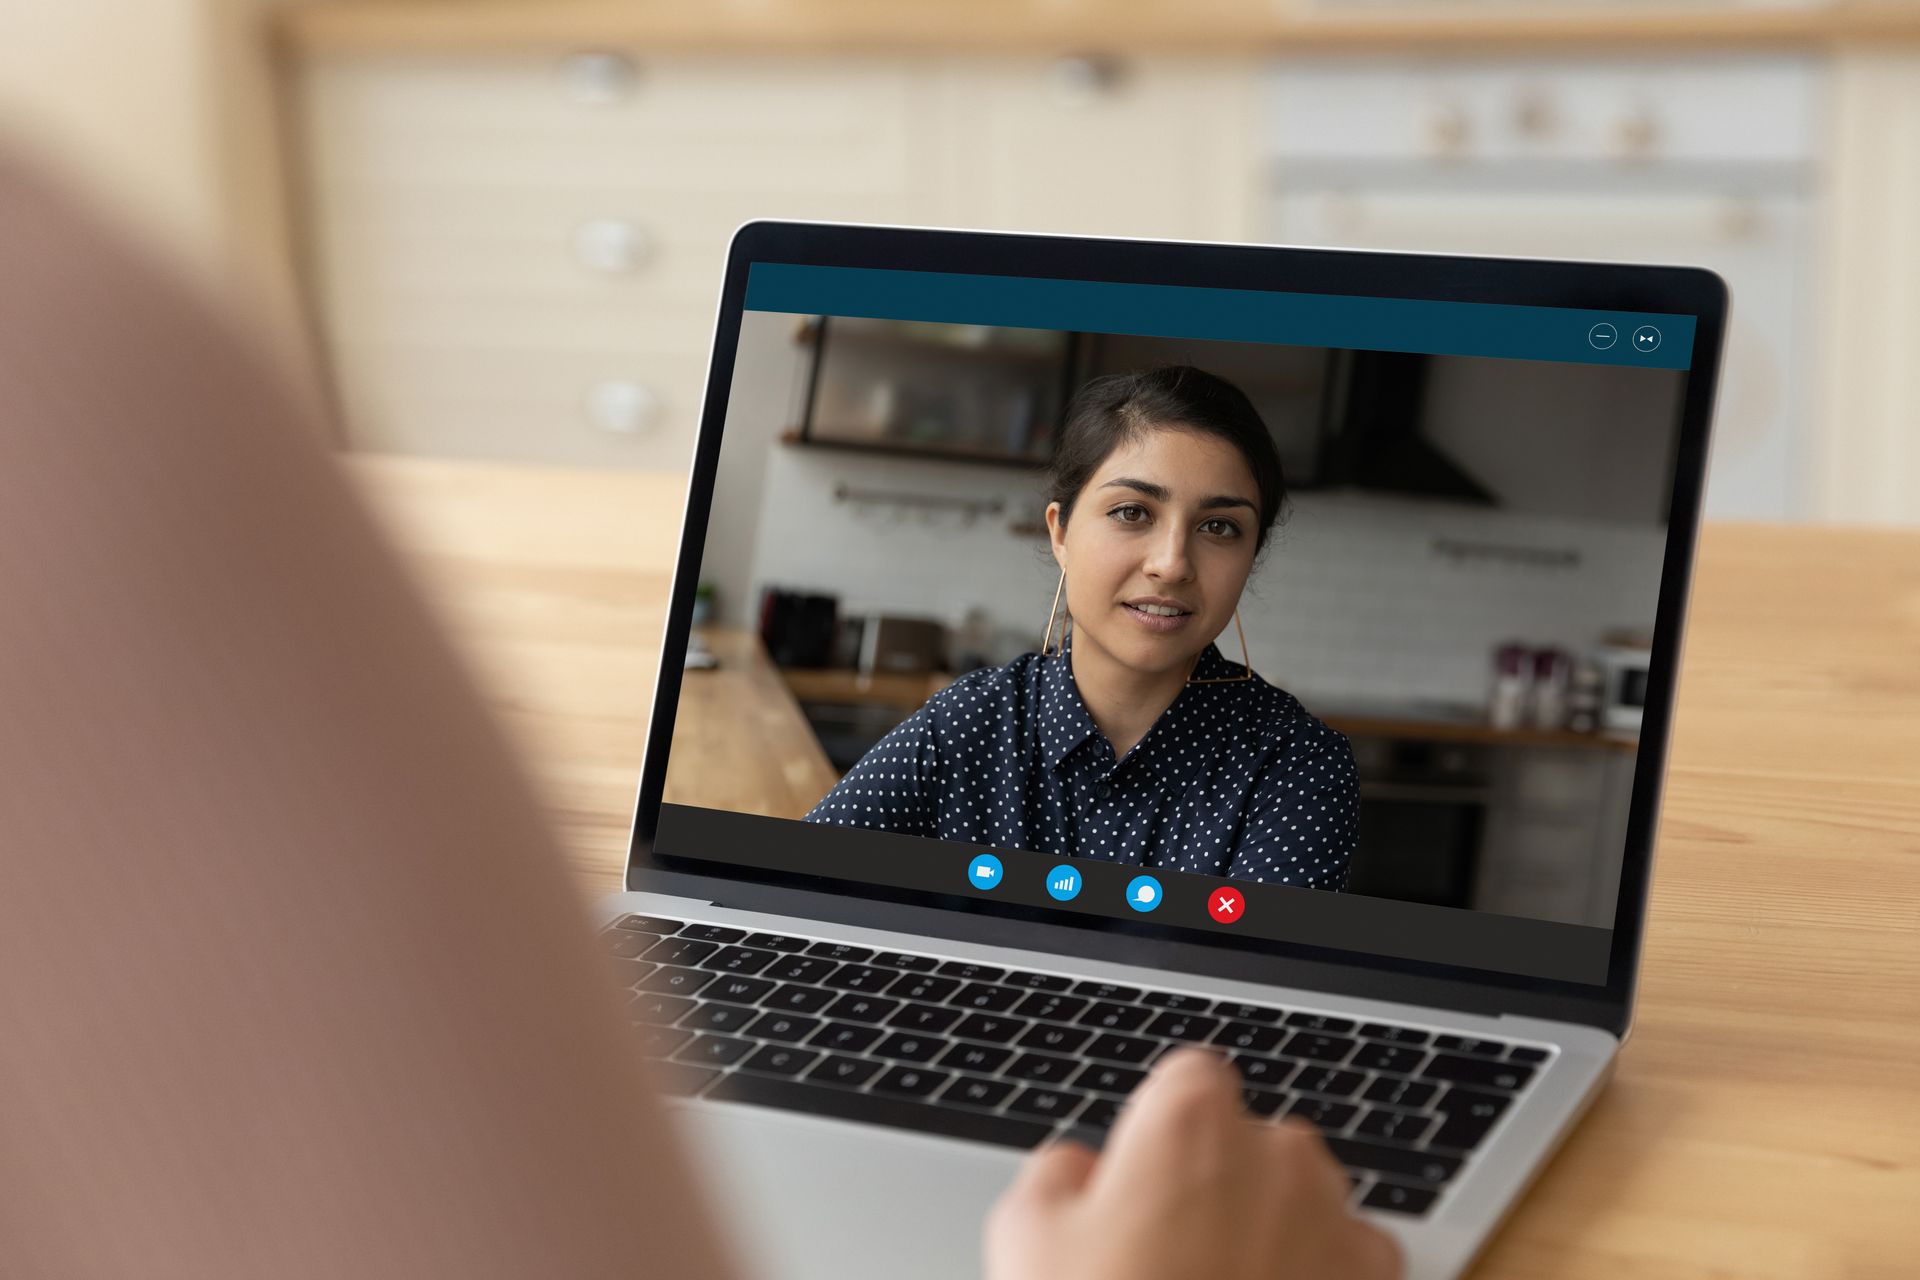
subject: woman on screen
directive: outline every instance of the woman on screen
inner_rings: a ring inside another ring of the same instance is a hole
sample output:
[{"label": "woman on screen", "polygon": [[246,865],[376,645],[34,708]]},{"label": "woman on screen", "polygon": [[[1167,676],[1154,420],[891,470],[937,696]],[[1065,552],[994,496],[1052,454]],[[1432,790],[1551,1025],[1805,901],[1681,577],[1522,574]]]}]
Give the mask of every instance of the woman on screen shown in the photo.
[{"label": "woman on screen", "polygon": [[[1061,577],[1037,653],[959,678],[876,744],[807,815],[807,820],[1278,884],[1343,890],[1357,837],[1357,774],[1348,741],[1248,667],[1236,606],[1285,499],[1281,464],[1271,436],[1247,396],[1226,380],[1190,366],[1092,379],[1071,401],[1049,469],[1046,520]],[[1229,662],[1212,643],[1232,622],[1243,662]]]}]

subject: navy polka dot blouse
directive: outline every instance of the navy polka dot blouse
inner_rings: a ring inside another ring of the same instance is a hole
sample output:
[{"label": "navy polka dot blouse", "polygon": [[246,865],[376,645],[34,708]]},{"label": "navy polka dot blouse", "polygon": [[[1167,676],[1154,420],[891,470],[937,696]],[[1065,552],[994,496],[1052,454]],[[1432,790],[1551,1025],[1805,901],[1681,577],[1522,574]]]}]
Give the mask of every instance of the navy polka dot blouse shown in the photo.
[{"label": "navy polka dot blouse", "polygon": [[[1002,668],[973,671],[940,692],[885,737],[806,815],[806,820],[1300,887],[1344,890],[1357,837],[1358,775],[1348,740],[1306,711],[1294,696],[1261,680],[1222,684],[1189,684],[1122,760],[1093,722],[1071,677],[1069,656],[1026,655]],[[1195,669],[1195,677],[1237,676],[1244,670],[1209,645]]]}]

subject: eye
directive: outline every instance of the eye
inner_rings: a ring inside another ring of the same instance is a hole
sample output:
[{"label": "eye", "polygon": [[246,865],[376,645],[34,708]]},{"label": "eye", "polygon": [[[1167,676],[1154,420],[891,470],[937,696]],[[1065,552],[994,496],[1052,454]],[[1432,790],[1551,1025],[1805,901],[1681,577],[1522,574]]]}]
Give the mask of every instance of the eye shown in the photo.
[{"label": "eye", "polygon": [[1203,522],[1200,527],[1202,531],[1214,536],[1225,538],[1236,538],[1240,536],[1241,531],[1238,525],[1230,519],[1219,517],[1213,517]]},{"label": "eye", "polygon": [[1136,503],[1127,503],[1108,511],[1109,518],[1121,523],[1136,524],[1145,522],[1148,518],[1149,514],[1144,506]]}]

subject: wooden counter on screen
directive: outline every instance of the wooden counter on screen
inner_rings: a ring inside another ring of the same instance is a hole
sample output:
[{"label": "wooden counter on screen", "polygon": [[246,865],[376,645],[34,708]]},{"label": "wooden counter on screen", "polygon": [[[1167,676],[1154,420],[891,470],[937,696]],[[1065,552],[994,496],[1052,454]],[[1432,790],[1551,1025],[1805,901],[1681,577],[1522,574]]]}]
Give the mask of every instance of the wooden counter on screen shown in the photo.
[{"label": "wooden counter on screen", "polygon": [[719,661],[717,668],[688,670],[683,677],[663,798],[666,802],[795,819],[802,817],[839,779],[795,699],[757,637],[747,630],[710,626],[695,632]]}]

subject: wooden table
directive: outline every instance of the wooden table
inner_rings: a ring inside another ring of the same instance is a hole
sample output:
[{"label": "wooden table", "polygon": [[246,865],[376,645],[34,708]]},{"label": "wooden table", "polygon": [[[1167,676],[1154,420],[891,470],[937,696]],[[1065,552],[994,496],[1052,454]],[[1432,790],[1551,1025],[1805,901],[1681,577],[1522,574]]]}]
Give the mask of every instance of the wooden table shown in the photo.
[{"label": "wooden table", "polygon": [[[1615,1081],[1494,1242],[1478,1276],[1567,1278],[1912,1277],[1920,1268],[1920,533],[1716,525],[1704,534],[1636,1020]],[[585,891],[617,889],[680,514],[682,477],[561,471],[442,461],[360,458],[350,464],[363,489],[388,519],[545,789]]]}]

